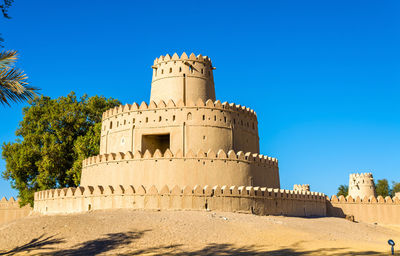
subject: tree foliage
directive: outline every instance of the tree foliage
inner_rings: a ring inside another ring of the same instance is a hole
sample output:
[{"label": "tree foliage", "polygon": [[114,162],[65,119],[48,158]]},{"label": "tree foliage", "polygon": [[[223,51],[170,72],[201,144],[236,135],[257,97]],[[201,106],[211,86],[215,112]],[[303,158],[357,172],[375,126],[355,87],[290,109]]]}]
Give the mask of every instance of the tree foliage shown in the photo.
[{"label": "tree foliage", "polygon": [[99,153],[99,148],[102,112],[121,103],[117,100],[96,96],[92,97],[82,96],[79,100],[73,92],[67,96],[54,99],[42,96],[30,101],[31,106],[23,108],[23,118],[16,133],[18,138],[15,142],[2,144],[2,156],[6,163],[6,168],[3,172],[3,178],[10,181],[13,188],[19,190],[19,197],[22,205],[29,203],[33,204],[33,196],[34,192],[41,190],[79,185],[80,180],[82,160],[88,157]]},{"label": "tree foliage", "polygon": [[382,180],[378,180],[376,185],[375,186],[376,192],[378,196],[380,196],[384,197],[389,196],[390,192],[389,184],[387,179],[380,179]]},{"label": "tree foliage", "polygon": [[391,195],[393,198],[396,194],[396,193],[400,192],[400,183],[396,182],[393,181],[392,184]]},{"label": "tree foliage", "polygon": [[25,73],[21,70],[13,66],[17,58],[18,55],[16,51],[4,51],[0,53],[0,103],[10,105],[8,101],[19,102],[26,101],[33,98],[38,95],[35,93],[38,89],[29,85],[27,81],[27,77]]},{"label": "tree foliage", "polygon": [[348,186],[346,185],[340,185],[338,188],[337,196],[339,196],[344,195],[342,196],[347,197],[348,193]]}]

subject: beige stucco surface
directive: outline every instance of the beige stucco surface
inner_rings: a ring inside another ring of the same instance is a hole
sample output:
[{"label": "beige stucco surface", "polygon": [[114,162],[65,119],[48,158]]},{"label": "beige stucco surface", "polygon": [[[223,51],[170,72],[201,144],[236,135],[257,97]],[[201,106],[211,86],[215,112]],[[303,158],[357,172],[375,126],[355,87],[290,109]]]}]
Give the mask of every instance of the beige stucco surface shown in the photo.
[{"label": "beige stucco surface", "polygon": [[239,186],[263,186],[271,188],[279,188],[279,172],[277,160],[269,157],[257,154],[229,151],[228,154],[221,150],[217,152],[210,150],[206,152],[199,150],[196,154],[190,150],[184,157],[180,151],[173,154],[168,150],[163,154],[158,150],[152,155],[148,150],[143,155],[138,151],[132,153],[103,155],[84,160],[82,173],[81,186],[96,185],[111,185],[116,186],[121,185],[148,186],[155,185],[159,187],[165,185],[172,186],[176,185],[183,186],[207,185],[212,186],[223,184],[227,184]]},{"label": "beige stucco surface", "polygon": [[353,197],[354,198],[360,197],[361,198],[373,196],[376,197],[375,187],[374,180],[372,173],[355,173],[349,175],[349,188],[348,195]]},{"label": "beige stucco surface", "polygon": [[23,217],[28,216],[33,209],[28,205],[21,208],[18,201],[16,201],[12,196],[8,201],[7,199],[3,197],[0,202],[0,224],[12,221]]},{"label": "beige stucco surface", "polygon": [[372,196],[361,199],[360,197],[354,198],[350,196],[346,198],[341,195],[338,199],[336,196],[332,196],[331,200],[327,200],[327,215],[335,217],[345,217],[346,215],[350,215],[354,216],[354,220],[356,221],[368,223],[391,224],[400,225],[400,199],[396,197],[392,198],[388,197],[384,198],[380,196],[376,197]]},{"label": "beige stucco surface", "polygon": [[176,185],[183,186],[206,185],[211,186],[225,184],[240,186],[263,186],[271,188],[280,188],[278,163],[277,159],[260,155],[257,115],[252,109],[239,105],[216,100],[213,76],[213,68],[210,58],[192,54],[188,57],[184,52],[180,57],[176,54],[158,57],[154,62],[150,102],[127,104],[108,110],[103,114],[100,147],[100,155],[84,161],[81,179],[81,186],[98,185],[117,185],[172,186]]},{"label": "beige stucco surface", "polygon": [[140,209],[169,210],[213,210],[239,212],[245,212],[263,215],[311,216],[326,216],[326,199],[323,194],[310,192],[299,193],[287,190],[262,188],[258,187],[216,186],[212,187],[190,186],[181,187],[175,186],[171,188],[164,186],[158,189],[154,186],[148,187],[140,186],[136,187],[132,186],[119,186],[115,187],[109,186],[90,186],[84,187],[43,191],[35,193],[35,211],[45,214],[50,214],[80,212],[103,209],[121,209],[125,208]]}]

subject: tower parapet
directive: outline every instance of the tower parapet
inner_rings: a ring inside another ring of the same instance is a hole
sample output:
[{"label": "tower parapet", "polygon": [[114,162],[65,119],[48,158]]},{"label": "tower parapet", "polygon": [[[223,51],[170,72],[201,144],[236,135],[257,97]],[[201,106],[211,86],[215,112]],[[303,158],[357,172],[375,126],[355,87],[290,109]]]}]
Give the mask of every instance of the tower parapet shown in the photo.
[{"label": "tower parapet", "polygon": [[188,57],[185,52],[180,57],[175,53],[172,57],[168,54],[155,59],[152,67],[153,69],[153,74],[151,88],[151,95],[150,100],[157,102],[163,100],[166,102],[171,99],[175,102],[182,100],[185,104],[190,101],[196,102],[199,98],[205,102],[209,99],[216,101],[213,74],[213,67],[210,58],[206,56],[192,54]]},{"label": "tower parapet", "polygon": [[296,184],[293,186],[293,190],[296,191],[303,192],[310,191],[310,185],[308,184]]},{"label": "tower parapet", "polygon": [[355,174],[350,174],[349,181],[349,188],[348,195],[352,197],[353,198],[357,198],[358,196],[361,198],[373,196],[376,197],[376,194],[374,180],[372,173],[353,173]]}]

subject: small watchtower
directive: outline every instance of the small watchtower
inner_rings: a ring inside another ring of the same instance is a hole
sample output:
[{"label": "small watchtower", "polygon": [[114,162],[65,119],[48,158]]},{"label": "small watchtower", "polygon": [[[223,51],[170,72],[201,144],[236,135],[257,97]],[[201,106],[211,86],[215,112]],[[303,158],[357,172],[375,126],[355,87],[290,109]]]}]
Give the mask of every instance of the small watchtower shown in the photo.
[{"label": "small watchtower", "polygon": [[368,197],[372,196],[376,197],[376,194],[374,180],[372,173],[356,173],[354,174],[350,174],[349,181],[349,188],[348,195],[354,197],[352,198],[357,198],[358,195],[362,200],[365,196]]},{"label": "small watchtower", "polygon": [[296,184],[293,186],[293,190],[296,191],[301,192],[305,192],[310,191],[310,185],[308,184]]},{"label": "small watchtower", "polygon": [[175,53],[172,57],[168,54],[155,59],[153,66],[153,74],[151,88],[151,95],[150,100],[156,102],[160,102],[160,100],[167,102],[171,99],[175,102],[179,102],[181,100],[186,104],[190,101],[195,102],[199,99],[205,102],[210,99],[214,102],[216,100],[213,73],[213,67],[210,58],[206,56],[190,54],[189,58],[184,52],[180,57]]}]

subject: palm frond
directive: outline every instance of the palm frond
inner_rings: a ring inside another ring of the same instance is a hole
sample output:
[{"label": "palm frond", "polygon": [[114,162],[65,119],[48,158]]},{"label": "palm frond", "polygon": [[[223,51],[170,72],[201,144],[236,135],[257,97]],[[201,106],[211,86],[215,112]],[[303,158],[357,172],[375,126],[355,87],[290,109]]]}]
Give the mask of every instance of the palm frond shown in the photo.
[{"label": "palm frond", "polygon": [[9,101],[16,102],[21,102],[26,101],[33,98],[38,95],[35,93],[38,89],[34,87],[28,85],[27,79],[27,75],[21,70],[14,68],[7,67],[0,70],[0,103],[10,105]]},{"label": "palm frond", "polygon": [[7,51],[4,51],[0,52],[0,68],[4,68],[11,65],[16,61],[18,56],[17,51],[11,50]]}]

